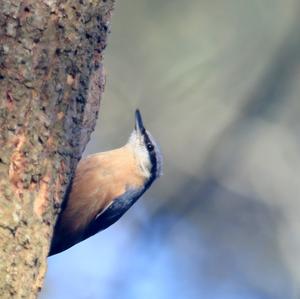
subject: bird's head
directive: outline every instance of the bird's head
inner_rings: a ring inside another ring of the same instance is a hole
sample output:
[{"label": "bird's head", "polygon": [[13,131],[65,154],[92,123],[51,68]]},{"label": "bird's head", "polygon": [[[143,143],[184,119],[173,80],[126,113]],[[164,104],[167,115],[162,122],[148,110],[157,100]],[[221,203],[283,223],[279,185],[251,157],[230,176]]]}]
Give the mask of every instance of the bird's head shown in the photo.
[{"label": "bird's head", "polygon": [[158,177],[162,175],[162,156],[159,148],[157,144],[152,136],[144,127],[140,111],[136,109],[135,116],[135,128],[130,137],[127,144],[133,151],[138,164],[140,168],[145,176],[151,183]]}]

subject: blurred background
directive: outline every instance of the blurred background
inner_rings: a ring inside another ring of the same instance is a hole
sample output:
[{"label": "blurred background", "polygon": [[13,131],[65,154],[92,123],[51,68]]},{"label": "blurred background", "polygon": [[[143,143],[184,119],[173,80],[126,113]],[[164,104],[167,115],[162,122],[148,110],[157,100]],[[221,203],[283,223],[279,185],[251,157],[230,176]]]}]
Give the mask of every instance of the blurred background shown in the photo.
[{"label": "blurred background", "polygon": [[224,1],[200,0],[181,1],[177,0],[128,0],[117,2],[112,21],[112,30],[105,56],[107,83],[99,120],[85,154],[112,149],[124,144],[133,128],[134,110],[137,106],[141,109],[146,126],[159,143],[164,155],[164,174],[121,220],[103,232],[59,255],[49,258],[49,268],[41,299],[174,299],[296,299],[300,298],[300,36],[300,0],[228,0]]}]

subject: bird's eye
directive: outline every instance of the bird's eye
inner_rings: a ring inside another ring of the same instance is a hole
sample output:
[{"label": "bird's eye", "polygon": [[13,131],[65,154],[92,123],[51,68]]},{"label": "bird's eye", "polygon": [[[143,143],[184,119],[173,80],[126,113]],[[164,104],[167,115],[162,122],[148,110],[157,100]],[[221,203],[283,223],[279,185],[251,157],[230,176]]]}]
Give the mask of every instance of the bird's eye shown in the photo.
[{"label": "bird's eye", "polygon": [[147,144],[147,148],[150,152],[151,151],[154,149],[154,146],[150,143]]}]

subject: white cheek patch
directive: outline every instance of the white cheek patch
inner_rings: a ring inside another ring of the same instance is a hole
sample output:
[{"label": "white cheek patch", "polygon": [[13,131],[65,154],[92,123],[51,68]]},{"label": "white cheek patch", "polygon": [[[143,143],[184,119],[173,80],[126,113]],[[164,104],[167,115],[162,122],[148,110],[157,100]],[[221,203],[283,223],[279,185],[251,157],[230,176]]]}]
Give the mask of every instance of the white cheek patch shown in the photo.
[{"label": "white cheek patch", "polygon": [[150,170],[151,164],[148,152],[145,147],[142,141],[136,133],[137,132],[133,131],[129,139],[128,143],[132,148],[135,154],[136,159],[143,174],[146,178],[149,178],[151,174],[150,175]]},{"label": "white cheek patch", "polygon": [[140,166],[145,177],[148,178],[150,177],[149,165],[144,164],[146,163],[141,162],[140,165]]},{"label": "white cheek patch", "polygon": [[139,165],[145,177],[148,178],[150,177],[150,162],[149,155],[147,151],[141,147],[137,147],[139,148],[136,148],[136,155],[138,159]]}]

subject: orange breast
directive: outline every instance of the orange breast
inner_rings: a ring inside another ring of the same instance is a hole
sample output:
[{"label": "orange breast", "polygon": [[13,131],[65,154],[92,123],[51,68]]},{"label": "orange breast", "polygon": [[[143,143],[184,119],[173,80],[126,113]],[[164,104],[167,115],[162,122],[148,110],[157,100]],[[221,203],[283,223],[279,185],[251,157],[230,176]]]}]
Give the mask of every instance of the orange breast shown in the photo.
[{"label": "orange breast", "polygon": [[126,189],[131,188],[139,188],[144,185],[145,179],[142,175],[134,155],[135,154],[126,146],[119,149],[89,156],[79,162],[72,185],[71,191],[67,202],[66,207],[60,216],[60,220],[57,225],[56,230],[56,234],[64,237],[70,239],[70,243],[76,243],[84,231],[84,228],[104,209],[116,198],[125,193]]}]

